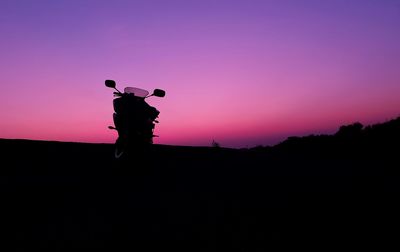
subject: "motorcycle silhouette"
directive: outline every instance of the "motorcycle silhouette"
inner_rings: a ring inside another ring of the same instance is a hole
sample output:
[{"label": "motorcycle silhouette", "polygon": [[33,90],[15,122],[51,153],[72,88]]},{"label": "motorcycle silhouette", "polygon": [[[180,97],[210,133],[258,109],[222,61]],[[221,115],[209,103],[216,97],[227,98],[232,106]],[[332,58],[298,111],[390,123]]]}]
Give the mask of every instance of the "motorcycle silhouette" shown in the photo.
[{"label": "motorcycle silhouette", "polygon": [[113,93],[115,98],[113,101],[114,112],[113,116],[114,126],[108,126],[109,129],[117,130],[118,134],[118,137],[115,143],[115,158],[119,159],[123,156],[132,151],[135,152],[145,149],[153,143],[153,137],[158,137],[153,134],[156,122],[158,124],[157,118],[160,112],[155,108],[149,105],[145,100],[147,98],[152,96],[163,97],[165,96],[165,91],[160,89],[155,89],[150,96],[147,90],[134,87],[126,87],[123,93],[116,88],[116,82],[113,80],[106,80],[105,85],[110,88],[112,88],[117,91]]}]

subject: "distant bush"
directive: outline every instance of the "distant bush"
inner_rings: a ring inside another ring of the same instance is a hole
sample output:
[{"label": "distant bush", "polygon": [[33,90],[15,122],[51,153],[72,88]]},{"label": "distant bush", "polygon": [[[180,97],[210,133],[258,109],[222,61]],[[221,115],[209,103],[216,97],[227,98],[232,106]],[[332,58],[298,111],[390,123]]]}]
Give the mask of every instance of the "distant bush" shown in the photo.
[{"label": "distant bush", "polygon": [[344,125],[340,127],[338,132],[334,135],[341,137],[353,137],[360,136],[362,132],[363,126],[361,123],[357,122],[350,125]]},{"label": "distant bush", "polygon": [[211,144],[212,147],[216,148],[220,148],[221,147],[219,143],[214,140],[213,140]]}]

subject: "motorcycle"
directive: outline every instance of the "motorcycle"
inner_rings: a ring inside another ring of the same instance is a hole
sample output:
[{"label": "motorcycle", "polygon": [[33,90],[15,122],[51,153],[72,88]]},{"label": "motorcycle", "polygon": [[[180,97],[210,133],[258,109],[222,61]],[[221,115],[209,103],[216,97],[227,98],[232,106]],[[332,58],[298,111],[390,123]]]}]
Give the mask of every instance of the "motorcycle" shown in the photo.
[{"label": "motorcycle", "polygon": [[165,91],[160,89],[154,89],[153,93],[150,96],[148,91],[146,90],[134,87],[126,87],[123,93],[116,88],[116,82],[113,80],[105,80],[105,86],[115,90],[113,104],[114,109],[113,118],[114,126],[110,126],[107,128],[118,131],[118,137],[115,144],[115,158],[119,159],[123,156],[127,156],[130,151],[136,152],[145,149],[153,143],[153,137],[159,137],[153,134],[156,123],[159,123],[157,119],[160,112],[155,108],[146,103],[145,99],[152,96],[161,97],[165,97]]}]

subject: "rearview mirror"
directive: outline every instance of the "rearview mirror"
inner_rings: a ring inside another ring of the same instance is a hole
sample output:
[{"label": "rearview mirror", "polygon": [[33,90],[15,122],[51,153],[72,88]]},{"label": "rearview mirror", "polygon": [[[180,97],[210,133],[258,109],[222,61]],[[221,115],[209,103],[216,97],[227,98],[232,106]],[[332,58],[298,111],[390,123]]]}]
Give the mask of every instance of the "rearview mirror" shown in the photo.
[{"label": "rearview mirror", "polygon": [[106,80],[105,83],[106,86],[110,88],[114,88],[115,90],[116,86],[116,82],[113,80]]},{"label": "rearview mirror", "polygon": [[165,95],[165,91],[160,89],[156,89],[153,91],[153,95],[159,97],[164,97]]}]

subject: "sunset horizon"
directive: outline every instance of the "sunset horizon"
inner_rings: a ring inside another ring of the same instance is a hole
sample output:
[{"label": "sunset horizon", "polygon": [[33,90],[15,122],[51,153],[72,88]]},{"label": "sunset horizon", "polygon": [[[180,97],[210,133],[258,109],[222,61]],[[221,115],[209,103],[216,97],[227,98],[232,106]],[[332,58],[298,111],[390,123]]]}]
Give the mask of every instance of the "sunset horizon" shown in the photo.
[{"label": "sunset horizon", "polygon": [[104,86],[105,79],[115,79],[118,88],[133,86],[151,91],[157,88],[167,91],[164,98],[151,97],[145,100],[161,112],[154,133],[160,137],[153,139],[156,144],[196,146],[210,146],[214,140],[224,147],[239,148],[274,145],[291,136],[305,136],[311,134],[333,134],[343,125],[359,122],[366,126],[387,121],[400,116],[400,29],[400,3],[393,1],[337,1],[331,2],[305,1],[175,1],[1,1],[0,6],[0,31],[5,35],[1,42],[2,91],[0,95],[0,138],[97,143],[114,143],[118,132],[107,129],[113,122],[112,91]]}]

